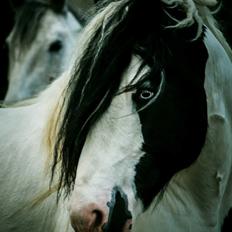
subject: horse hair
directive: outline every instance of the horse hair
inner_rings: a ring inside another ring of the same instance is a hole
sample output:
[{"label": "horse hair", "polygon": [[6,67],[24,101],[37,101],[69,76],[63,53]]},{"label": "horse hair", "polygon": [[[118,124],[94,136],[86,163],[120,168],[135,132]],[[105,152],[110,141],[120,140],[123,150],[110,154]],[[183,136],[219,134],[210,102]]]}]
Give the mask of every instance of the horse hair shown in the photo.
[{"label": "horse hair", "polygon": [[40,24],[41,20],[45,14],[48,9],[52,10],[57,13],[60,14],[65,14],[65,11],[59,11],[51,5],[40,2],[32,1],[30,1],[24,4],[16,10],[15,21],[15,33],[13,34],[12,41],[12,48],[13,50],[18,46],[25,48],[29,47],[35,38],[37,34]]},{"label": "horse hair", "polygon": [[[61,173],[59,179],[59,196],[60,190],[64,190],[66,196],[73,190],[79,158],[83,148],[88,132],[106,110],[117,92],[120,84],[122,75],[128,66],[131,60],[132,54],[142,57],[142,61],[141,68],[145,63],[149,66],[158,64],[153,62],[155,56],[161,68],[168,49],[160,48],[162,33],[166,33],[167,29],[165,28],[170,22],[174,24],[173,20],[167,14],[167,4],[160,1],[153,1],[149,0],[145,2],[141,0],[126,0],[124,1],[117,1],[110,4],[110,13],[104,16],[103,20],[95,27],[90,40],[82,55],[78,65],[76,65],[69,83],[61,112],[64,119],[59,129],[54,151],[54,160],[52,168],[52,180],[59,162],[61,165]],[[181,12],[182,19],[187,17],[183,8],[181,5],[174,5],[173,11],[176,9]],[[103,12],[101,8],[100,9],[104,14],[105,5],[103,1]],[[136,86],[127,86],[127,90]]]}]

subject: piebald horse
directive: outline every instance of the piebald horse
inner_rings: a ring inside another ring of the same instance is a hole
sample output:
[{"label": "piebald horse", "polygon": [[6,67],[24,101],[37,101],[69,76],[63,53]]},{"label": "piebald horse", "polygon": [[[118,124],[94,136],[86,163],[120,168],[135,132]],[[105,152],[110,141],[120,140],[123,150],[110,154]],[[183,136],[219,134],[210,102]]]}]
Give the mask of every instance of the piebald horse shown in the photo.
[{"label": "piebald horse", "polygon": [[6,232],[45,232],[62,232],[66,231],[87,232],[101,231],[108,232],[220,232],[232,204],[232,77],[231,52],[221,33],[216,27],[208,7],[216,3],[212,0],[146,0],[119,0],[100,4],[98,13],[90,22],[81,36],[81,51],[66,73],[55,81],[37,98],[20,106],[0,109],[0,230]]},{"label": "piebald horse", "polygon": [[5,98],[5,103],[10,103],[26,99],[35,96],[62,73],[67,69],[69,62],[72,56],[76,41],[82,27],[76,16],[70,11],[65,1],[66,0],[43,0],[21,1],[11,0],[15,10],[15,24],[7,40],[9,51],[9,60],[8,89]]}]

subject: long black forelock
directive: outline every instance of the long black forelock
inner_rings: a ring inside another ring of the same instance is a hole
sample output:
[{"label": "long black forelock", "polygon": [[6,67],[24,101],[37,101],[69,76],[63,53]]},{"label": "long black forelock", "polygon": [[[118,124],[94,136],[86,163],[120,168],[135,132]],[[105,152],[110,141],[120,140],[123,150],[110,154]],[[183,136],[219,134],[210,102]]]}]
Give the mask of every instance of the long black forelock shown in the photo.
[{"label": "long black forelock", "polygon": [[27,48],[32,43],[36,36],[38,32],[40,25],[42,19],[48,10],[52,10],[56,12],[62,14],[66,12],[57,12],[54,7],[52,5],[37,1],[28,1],[20,7],[20,8],[16,10],[15,20],[15,24],[14,28],[15,32],[13,35],[12,40],[12,48],[14,51],[15,47],[18,47]]},{"label": "long black forelock", "polygon": [[[137,55],[141,57],[143,61],[136,75],[142,70],[144,66],[153,66],[158,63],[154,59],[155,53],[161,65],[163,58],[163,48],[160,34],[163,28],[161,21],[161,16],[164,12],[160,1],[146,0],[128,0],[126,1],[115,1],[118,5],[115,12],[94,29],[91,39],[83,53],[81,58],[73,72],[64,102],[63,112],[64,112],[63,120],[57,138],[54,154],[54,161],[52,169],[53,176],[59,161],[61,165],[61,169],[59,183],[59,194],[63,189],[67,196],[73,190],[79,158],[81,153],[88,133],[91,128],[108,108],[114,96],[118,93],[123,73],[128,67],[131,61],[132,55]],[[136,86],[128,85],[124,91],[126,91]]]}]

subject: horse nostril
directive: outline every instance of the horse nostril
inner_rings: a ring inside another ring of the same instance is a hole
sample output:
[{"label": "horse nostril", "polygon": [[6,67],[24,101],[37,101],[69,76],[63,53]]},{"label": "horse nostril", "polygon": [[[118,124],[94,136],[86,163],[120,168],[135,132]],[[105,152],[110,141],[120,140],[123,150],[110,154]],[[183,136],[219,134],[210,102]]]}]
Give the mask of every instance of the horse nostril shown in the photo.
[{"label": "horse nostril", "polygon": [[95,218],[94,227],[98,228],[96,227],[101,227],[103,224],[104,218],[104,214],[101,210],[97,209],[96,209],[94,210],[93,211],[94,216],[95,214]]},{"label": "horse nostril", "polygon": [[72,226],[73,227],[75,231],[82,232],[100,231],[104,224],[106,219],[106,213],[104,209],[100,207],[95,204],[90,204],[85,207],[78,210],[75,210],[75,208],[72,210],[71,211],[70,217]]}]

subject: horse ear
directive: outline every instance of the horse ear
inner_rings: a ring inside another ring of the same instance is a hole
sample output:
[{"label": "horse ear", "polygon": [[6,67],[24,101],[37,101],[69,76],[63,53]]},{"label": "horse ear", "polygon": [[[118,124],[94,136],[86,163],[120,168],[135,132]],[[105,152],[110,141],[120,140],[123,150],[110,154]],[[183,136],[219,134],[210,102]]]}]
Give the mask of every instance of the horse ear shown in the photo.
[{"label": "horse ear", "polygon": [[13,10],[16,10],[23,6],[25,2],[25,0],[10,0],[10,4]]},{"label": "horse ear", "polygon": [[64,10],[66,6],[66,0],[49,0],[50,5],[55,9],[55,10],[60,12]]}]

